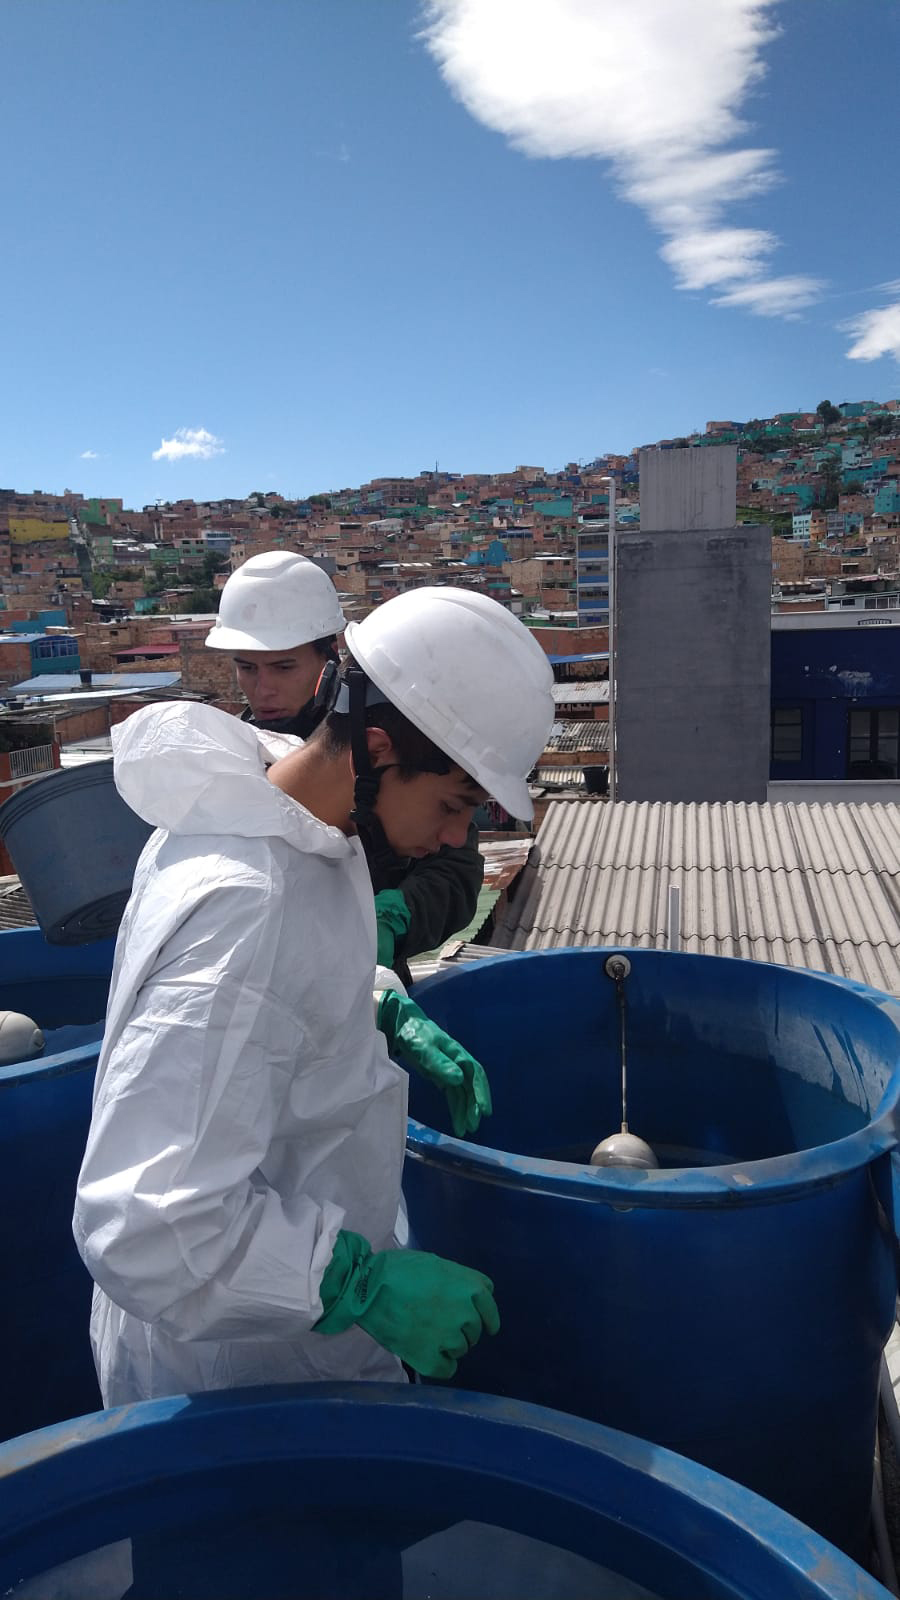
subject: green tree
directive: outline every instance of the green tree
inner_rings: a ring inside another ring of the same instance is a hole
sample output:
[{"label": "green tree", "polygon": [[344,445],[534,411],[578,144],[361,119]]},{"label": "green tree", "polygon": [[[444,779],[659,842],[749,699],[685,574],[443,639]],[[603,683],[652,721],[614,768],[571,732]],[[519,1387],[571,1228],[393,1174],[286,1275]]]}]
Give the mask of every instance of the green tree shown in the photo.
[{"label": "green tree", "polygon": [[841,420],[841,414],[838,408],[826,399],[819,403],[816,408],[816,412],[822,423],[823,431],[826,435],[830,426]]},{"label": "green tree", "polygon": [[823,509],[833,509],[837,507],[841,484],[841,469],[840,462],[833,458],[825,461],[820,468],[819,475],[821,482],[816,497],[816,507]]},{"label": "green tree", "polygon": [[95,569],[91,575],[91,586],[93,598],[98,599],[104,599],[108,594],[113,578],[113,574],[103,569]]},{"label": "green tree", "polygon": [[202,565],[203,577],[203,587],[212,589],[214,586],[212,581],[214,576],[225,569],[229,565],[228,558],[216,552],[209,552],[204,556]]},{"label": "green tree", "polygon": [[857,495],[863,493],[863,486],[860,480],[850,480],[843,488],[842,493],[849,495]]},{"label": "green tree", "polygon": [[178,605],[179,611],[203,613],[215,613],[219,610],[220,592],[212,588],[206,587],[198,587],[185,596],[179,598]]}]

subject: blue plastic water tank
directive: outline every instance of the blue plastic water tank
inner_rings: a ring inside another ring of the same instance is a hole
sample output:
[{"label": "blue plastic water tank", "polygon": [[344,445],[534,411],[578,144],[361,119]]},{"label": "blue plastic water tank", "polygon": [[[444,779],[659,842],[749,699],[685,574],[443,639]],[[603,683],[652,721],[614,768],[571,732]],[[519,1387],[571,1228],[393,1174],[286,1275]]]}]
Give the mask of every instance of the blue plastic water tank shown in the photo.
[{"label": "blue plastic water tank", "polygon": [[836,978],[749,962],[631,949],[627,996],[629,1126],[671,1164],[656,1172],[587,1167],[593,1144],[619,1128],[621,1113],[616,997],[599,949],[578,949],[484,959],[416,986],[416,997],[426,1011],[481,1059],[489,1072],[495,1110],[472,1143],[450,1138],[443,1099],[414,1073],[411,1082],[411,1125],[404,1182],[413,1244],[482,1268],[494,1280],[503,1328],[468,1354],[459,1374],[466,1387],[521,1398],[587,1416],[677,1450],[757,1490],[856,1555],[862,1550],[869,1515],[880,1356],[893,1319],[896,1288],[891,1157],[898,1128],[900,1006],[886,996]]},{"label": "blue plastic water tank", "polygon": [[115,942],[103,941],[71,949],[50,946],[37,928],[0,933],[0,1007],[26,1012],[41,1026],[47,1039],[44,1055],[29,1063],[0,1067],[0,1273],[4,1310],[0,1323],[0,1437],[7,1437],[94,1409],[100,1402],[88,1337],[92,1284],[74,1245],[71,1226],[76,1180],[84,1150]]},{"label": "blue plastic water tank", "polygon": [[835,1549],[777,1509],[706,1469],[643,1442],[577,1419],[497,1398],[392,1385],[313,1385],[164,1400],[107,1412],[0,1447],[0,1591],[28,1600],[53,1594],[120,1595],[126,1587],[133,1600],[373,1600],[425,1600],[512,1600],[539,1594],[542,1600],[739,1600],[884,1600],[887,1591]]}]

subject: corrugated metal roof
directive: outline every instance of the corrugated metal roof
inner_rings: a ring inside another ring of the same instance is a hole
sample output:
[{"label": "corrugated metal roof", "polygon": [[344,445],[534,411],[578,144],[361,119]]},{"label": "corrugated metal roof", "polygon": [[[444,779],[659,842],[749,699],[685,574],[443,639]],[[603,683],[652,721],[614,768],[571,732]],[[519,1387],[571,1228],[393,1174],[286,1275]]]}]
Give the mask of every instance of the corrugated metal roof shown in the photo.
[{"label": "corrugated metal roof", "polygon": [[523,868],[529,856],[532,844],[531,836],[514,835],[504,839],[479,839],[479,849],[484,861],[484,882],[499,892],[508,886]]},{"label": "corrugated metal roof", "polygon": [[418,968],[438,962],[444,949],[455,947],[457,941],[464,942],[474,939],[483,926],[498,900],[501,892],[485,882],[479,891],[474,915],[466,927],[440,946],[411,958],[409,964],[412,976],[419,979],[422,975]]},{"label": "corrugated metal roof", "polygon": [[588,721],[554,722],[545,748],[563,752],[581,750],[596,751],[609,749],[609,725],[607,721]]},{"label": "corrugated metal roof", "polygon": [[13,876],[5,876],[0,881],[0,932],[35,925],[36,919],[25,891],[17,877]]},{"label": "corrugated metal roof", "polygon": [[532,782],[540,786],[551,787],[584,787],[584,775],[582,767],[570,766],[538,766]]},{"label": "corrugated metal roof", "polygon": [[555,801],[548,811],[513,902],[506,907],[491,943],[510,949],[536,949],[567,945],[610,944],[665,947],[669,886],[681,889],[681,947],[687,951],[749,958],[828,971],[900,993],[900,805],[586,803],[575,799]]},{"label": "corrugated metal roof", "polygon": [[5,690],[6,695],[32,694],[49,697],[68,691],[78,692],[85,689],[104,690],[153,689],[171,687],[180,682],[180,672],[128,672],[111,674],[93,672],[90,684],[83,683],[79,673],[67,674],[43,674],[15,684]]},{"label": "corrugated metal roof", "polygon": [[552,693],[555,704],[588,704],[607,703],[609,699],[609,680],[598,681],[588,680],[552,684]]},{"label": "corrugated metal roof", "polygon": [[112,746],[109,734],[92,738],[72,742],[61,747],[60,754],[60,763],[63,768],[69,768],[100,760],[110,760],[112,756]]}]

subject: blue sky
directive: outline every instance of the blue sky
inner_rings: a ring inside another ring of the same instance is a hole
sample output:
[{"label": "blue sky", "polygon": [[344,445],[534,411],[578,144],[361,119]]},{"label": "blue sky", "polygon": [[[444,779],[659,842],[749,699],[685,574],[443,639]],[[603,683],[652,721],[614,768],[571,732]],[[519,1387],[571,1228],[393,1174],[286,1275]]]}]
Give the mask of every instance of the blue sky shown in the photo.
[{"label": "blue sky", "polygon": [[217,497],[273,488],[295,496],[431,466],[486,472],[524,463],[553,467],[731,419],[845,399],[900,396],[900,257],[896,206],[900,0],[371,0],[0,0],[5,152],[0,171],[4,225],[0,486],[122,496],[133,507],[158,499]]}]

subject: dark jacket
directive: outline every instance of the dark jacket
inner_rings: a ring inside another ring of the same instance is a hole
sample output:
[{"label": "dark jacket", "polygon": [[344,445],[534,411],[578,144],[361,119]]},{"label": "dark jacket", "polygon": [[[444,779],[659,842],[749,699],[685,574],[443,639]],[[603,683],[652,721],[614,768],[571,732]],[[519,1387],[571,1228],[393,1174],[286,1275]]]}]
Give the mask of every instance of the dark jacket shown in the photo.
[{"label": "dark jacket", "polygon": [[437,949],[454,934],[460,932],[473,918],[483,880],[484,862],[478,848],[478,829],[472,824],[465,844],[460,847],[442,846],[437,853],[415,861],[395,856],[391,864],[381,869],[376,876],[370,863],[375,893],[385,888],[399,888],[412,914],[407,934],[396,942],[396,959],[405,961],[422,952]]},{"label": "dark jacket", "polygon": [[[405,977],[406,963],[415,955],[438,948],[473,919],[483,879],[484,863],[478,849],[478,829],[473,825],[469,830],[466,842],[462,847],[443,846],[437,853],[418,860],[393,855],[388,861],[381,860],[376,870],[368,857],[375,894],[386,888],[400,889],[411,912],[410,926],[405,936],[397,940],[395,962],[401,977]],[[254,718],[248,706],[242,714],[242,719],[270,731],[308,738],[321,719],[310,701],[293,719],[276,722],[261,722]]]}]

